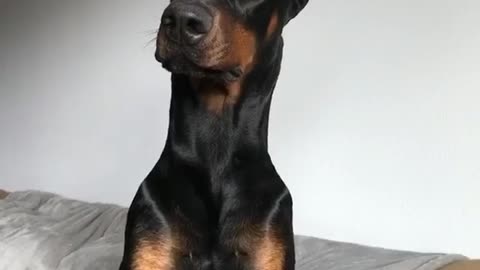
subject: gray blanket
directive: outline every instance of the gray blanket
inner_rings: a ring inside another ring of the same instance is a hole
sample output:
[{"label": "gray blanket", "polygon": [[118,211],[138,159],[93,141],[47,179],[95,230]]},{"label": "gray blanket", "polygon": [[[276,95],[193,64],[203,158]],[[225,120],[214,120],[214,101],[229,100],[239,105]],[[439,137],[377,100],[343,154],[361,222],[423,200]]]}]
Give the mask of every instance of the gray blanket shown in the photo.
[{"label": "gray blanket", "polygon": [[[115,205],[82,202],[68,199],[53,194],[35,191],[14,192],[4,200],[0,200],[0,270],[51,270],[55,269],[66,270],[117,270],[120,262],[123,246],[123,232],[126,216],[126,209]],[[391,270],[435,270],[454,261],[466,259],[462,256],[439,254],[425,254],[381,249],[324,240],[303,236],[296,236],[297,256],[297,270],[368,270],[378,269]]]}]

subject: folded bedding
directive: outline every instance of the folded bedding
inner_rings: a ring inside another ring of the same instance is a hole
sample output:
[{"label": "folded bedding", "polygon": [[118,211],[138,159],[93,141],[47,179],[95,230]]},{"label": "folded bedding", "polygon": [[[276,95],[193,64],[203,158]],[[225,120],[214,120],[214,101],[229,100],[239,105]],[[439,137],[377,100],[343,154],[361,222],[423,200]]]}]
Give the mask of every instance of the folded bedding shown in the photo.
[{"label": "folded bedding", "polygon": [[[0,270],[103,270],[118,270],[123,249],[124,228],[126,220],[127,209],[116,205],[84,202],[70,199],[51,193],[35,191],[12,192],[0,202]],[[466,260],[464,256],[447,254],[430,254],[391,250],[325,240],[312,237],[296,235],[297,270],[436,270],[455,261]]]}]

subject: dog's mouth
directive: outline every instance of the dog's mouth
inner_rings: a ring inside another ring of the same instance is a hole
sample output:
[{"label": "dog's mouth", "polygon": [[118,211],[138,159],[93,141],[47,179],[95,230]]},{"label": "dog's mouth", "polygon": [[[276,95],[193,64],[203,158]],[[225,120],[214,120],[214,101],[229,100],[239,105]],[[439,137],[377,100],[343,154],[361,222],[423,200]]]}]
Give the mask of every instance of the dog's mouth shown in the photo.
[{"label": "dog's mouth", "polygon": [[243,71],[241,67],[237,66],[226,68],[219,68],[203,66],[197,64],[185,53],[180,52],[175,55],[167,56],[162,56],[158,49],[155,54],[155,57],[158,62],[162,64],[162,67],[173,74],[180,74],[189,76],[195,78],[205,78],[212,79],[216,81],[232,82],[238,80],[242,77]]}]

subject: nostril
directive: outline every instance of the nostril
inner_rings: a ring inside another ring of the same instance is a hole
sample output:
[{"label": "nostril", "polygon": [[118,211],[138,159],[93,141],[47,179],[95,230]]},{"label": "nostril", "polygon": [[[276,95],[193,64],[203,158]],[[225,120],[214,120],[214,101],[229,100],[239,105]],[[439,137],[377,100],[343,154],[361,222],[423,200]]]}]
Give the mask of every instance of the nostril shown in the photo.
[{"label": "nostril", "polygon": [[175,26],[175,20],[173,16],[167,15],[165,16],[163,16],[161,21],[162,25],[167,26]]},{"label": "nostril", "polygon": [[183,30],[183,36],[185,41],[191,44],[195,43],[199,41],[206,36],[212,27],[212,23],[213,19],[209,14],[205,12],[200,9],[194,9],[184,13],[182,17],[182,21],[181,23]]},{"label": "nostril", "polygon": [[193,34],[203,34],[208,32],[208,30],[206,24],[201,20],[197,18],[192,17],[187,19],[186,24],[187,31]]}]

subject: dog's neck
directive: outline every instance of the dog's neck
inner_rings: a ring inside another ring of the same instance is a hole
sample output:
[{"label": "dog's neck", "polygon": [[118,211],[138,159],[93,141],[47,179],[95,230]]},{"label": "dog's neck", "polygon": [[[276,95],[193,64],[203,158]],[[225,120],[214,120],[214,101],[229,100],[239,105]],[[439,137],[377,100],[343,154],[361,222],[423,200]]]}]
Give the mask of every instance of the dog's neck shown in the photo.
[{"label": "dog's neck", "polygon": [[[268,130],[269,114],[272,95],[279,73],[282,56],[282,41],[280,38],[259,60],[251,72],[234,85],[229,87],[239,87],[233,90],[233,96],[226,92],[209,93],[210,89],[199,88],[199,82],[191,79],[184,75],[172,75],[172,95],[170,111],[170,121],[166,146],[163,154],[174,159],[178,163],[190,166],[200,167],[207,170],[211,173],[220,171],[231,162],[246,159],[252,161],[268,157]],[[213,100],[205,101],[212,98]]]}]

